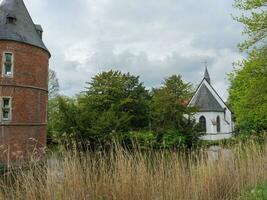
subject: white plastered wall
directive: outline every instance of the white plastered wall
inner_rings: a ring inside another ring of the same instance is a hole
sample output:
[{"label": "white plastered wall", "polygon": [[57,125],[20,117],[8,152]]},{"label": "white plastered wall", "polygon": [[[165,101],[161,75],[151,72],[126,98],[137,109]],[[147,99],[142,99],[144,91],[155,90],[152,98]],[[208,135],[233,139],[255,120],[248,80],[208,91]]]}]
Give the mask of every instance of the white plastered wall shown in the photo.
[{"label": "white plastered wall", "polygon": [[[201,116],[204,116],[206,120],[206,123],[207,135],[206,135],[200,138],[202,139],[205,140],[218,140],[230,138],[232,135],[232,129],[231,124],[227,121],[226,121],[224,117],[226,117],[224,114],[224,112],[199,112],[194,115],[194,117],[195,119],[198,123]],[[220,132],[217,132],[217,128],[216,119],[218,115],[220,118]]]},{"label": "white plastered wall", "polygon": [[[232,121],[232,116],[231,112],[222,100],[207,81],[204,79],[189,104],[189,106],[196,96],[200,89],[202,84],[205,84],[206,86],[221,106],[221,107],[225,109],[225,112],[199,112],[194,115],[195,118],[197,122],[199,122],[199,118],[203,115],[206,119],[207,127],[207,135],[204,136],[200,139],[207,140],[218,140],[230,138],[233,135],[234,125]],[[216,120],[217,116],[220,116],[221,128],[221,130],[218,134],[216,125],[212,125],[212,120]]]}]

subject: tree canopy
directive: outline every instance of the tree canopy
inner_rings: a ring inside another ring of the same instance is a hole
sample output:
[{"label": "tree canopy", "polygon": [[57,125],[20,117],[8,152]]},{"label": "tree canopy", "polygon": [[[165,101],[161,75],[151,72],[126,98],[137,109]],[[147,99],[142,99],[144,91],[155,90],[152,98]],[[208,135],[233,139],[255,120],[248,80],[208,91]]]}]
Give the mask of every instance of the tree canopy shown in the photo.
[{"label": "tree canopy", "polygon": [[189,99],[192,94],[192,89],[191,84],[183,82],[181,76],[173,75],[165,80],[162,86],[158,89],[154,89],[151,104],[153,127],[156,129],[161,129],[163,130],[168,127],[168,128],[179,129],[181,126],[181,122],[188,110],[187,106],[184,102]]},{"label": "tree canopy", "polygon": [[[139,80],[139,77],[131,75],[128,73],[124,74],[118,71],[114,71],[110,71],[101,73],[92,78],[92,81],[87,83],[87,87],[84,96],[80,100],[85,109],[88,109],[97,113],[99,118],[103,113],[108,112],[113,115],[114,114],[119,121],[122,120],[124,125],[126,129],[130,130],[134,130],[146,127],[148,126],[149,111],[148,109],[149,97],[149,93],[144,86]],[[112,127],[116,130],[116,127]]]},{"label": "tree canopy", "polygon": [[249,38],[239,45],[240,49],[248,52],[248,57],[241,62],[239,64],[238,68],[235,68],[234,72],[230,74],[230,80],[231,84],[229,90],[230,94],[229,99],[230,105],[234,111],[238,128],[243,131],[250,132],[254,130],[258,131],[267,130],[267,63],[267,47],[266,43],[267,31],[267,4],[266,0],[236,0],[235,6],[244,12],[240,17],[235,18],[244,25],[244,33]]},{"label": "tree canopy", "polygon": [[252,130],[260,131],[261,130],[267,130],[267,56],[267,47],[260,51],[255,51],[250,54],[248,59],[244,60],[242,63],[242,68],[232,73],[230,80],[231,82],[229,102],[235,113],[236,120],[238,124],[239,128],[244,129],[249,131]]},{"label": "tree canopy", "polygon": [[50,69],[49,68],[48,83],[48,95],[49,99],[51,99],[57,96],[59,92],[59,84],[58,79],[56,75],[56,72],[54,70]]},{"label": "tree canopy", "polygon": [[197,127],[195,121],[190,118],[186,117],[193,114],[192,108],[187,107],[187,103],[192,95],[192,85],[189,83],[185,83],[180,75],[173,75],[165,79],[165,80],[161,87],[153,90],[152,98],[151,103],[151,112],[152,128],[158,135],[158,139],[161,140],[164,146],[179,146],[181,143],[191,147],[193,143],[199,139],[200,133],[199,135],[198,125]]},{"label": "tree canopy", "polygon": [[242,51],[246,50],[257,49],[261,49],[265,47],[266,45],[267,39],[266,41],[267,33],[267,1],[265,0],[236,0],[235,3],[235,7],[243,11],[242,15],[238,17],[235,17],[236,20],[244,25],[244,29],[243,34],[244,34],[249,38],[243,42],[239,45],[239,46]]},{"label": "tree canopy", "polygon": [[191,84],[182,82],[181,76],[174,75],[166,79],[161,88],[155,89],[151,92],[144,87],[138,76],[111,70],[97,74],[87,83],[85,91],[73,98],[59,96],[50,100],[49,114],[50,118],[49,123],[49,136],[55,140],[62,140],[71,138],[88,142],[95,147],[99,147],[108,144],[115,138],[124,144],[130,146],[132,140],[137,141],[139,145],[159,147],[176,147],[182,144],[190,146],[199,139],[195,131],[196,123],[190,119],[185,118],[185,114],[191,113],[185,103],[191,94]]}]

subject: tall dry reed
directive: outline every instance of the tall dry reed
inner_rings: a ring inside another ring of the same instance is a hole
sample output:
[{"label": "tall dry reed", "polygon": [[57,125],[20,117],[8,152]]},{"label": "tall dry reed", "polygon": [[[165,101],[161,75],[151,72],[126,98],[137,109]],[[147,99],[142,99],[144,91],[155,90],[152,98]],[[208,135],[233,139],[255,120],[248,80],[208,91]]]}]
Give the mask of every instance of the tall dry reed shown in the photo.
[{"label": "tall dry reed", "polygon": [[[138,151],[132,152],[128,152],[117,146],[113,152],[105,153],[79,152],[75,151],[71,152],[67,151],[59,155],[53,155],[47,165],[36,164],[25,170],[20,170],[15,172],[10,172],[9,178],[2,178],[0,185],[0,199],[25,199],[29,200],[38,199],[50,199],[55,200],[59,199],[70,200],[88,199],[105,200],[144,200],[148,199],[155,200],[171,199],[180,200],[205,200],[236,199],[242,190],[267,180],[267,144],[260,146],[252,142],[245,144],[240,144],[232,148],[233,153],[225,156],[220,156],[216,159],[207,157],[207,151],[204,149],[191,154],[161,151],[162,152],[142,152]],[[10,176],[14,177],[10,181]]]}]

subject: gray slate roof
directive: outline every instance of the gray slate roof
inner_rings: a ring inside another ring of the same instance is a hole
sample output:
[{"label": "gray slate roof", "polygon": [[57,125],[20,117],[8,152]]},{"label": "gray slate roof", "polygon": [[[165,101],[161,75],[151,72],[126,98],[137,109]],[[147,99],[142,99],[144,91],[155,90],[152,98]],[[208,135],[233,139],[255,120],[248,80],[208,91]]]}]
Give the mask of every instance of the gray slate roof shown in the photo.
[{"label": "gray slate roof", "polygon": [[205,84],[202,84],[199,89],[195,97],[190,104],[190,106],[198,107],[199,111],[204,112],[210,111],[223,112],[224,110],[220,104],[218,102],[210,91]]},{"label": "gray slate roof", "polygon": [[[24,43],[32,45],[41,48],[45,50],[50,54],[48,50],[44,44],[42,40],[42,37],[38,34],[37,30],[41,31],[42,29],[40,25],[36,26],[32,20],[28,11],[23,1],[24,0],[3,0],[1,4],[0,5],[0,40],[10,40]],[[7,23],[7,16],[12,16],[16,18],[16,22],[14,23]]]}]

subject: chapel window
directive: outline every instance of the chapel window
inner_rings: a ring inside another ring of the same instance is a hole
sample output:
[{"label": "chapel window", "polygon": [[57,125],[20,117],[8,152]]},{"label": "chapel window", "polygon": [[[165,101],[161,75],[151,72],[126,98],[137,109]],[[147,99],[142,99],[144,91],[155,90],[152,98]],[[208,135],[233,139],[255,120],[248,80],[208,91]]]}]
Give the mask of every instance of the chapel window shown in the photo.
[{"label": "chapel window", "polygon": [[206,122],[206,118],[203,116],[202,115],[199,119],[200,129],[201,127],[201,132],[202,132],[206,133],[207,131]]},{"label": "chapel window", "polygon": [[6,23],[9,24],[15,24],[16,20],[17,20],[16,16],[12,14],[8,14],[6,18]]}]

